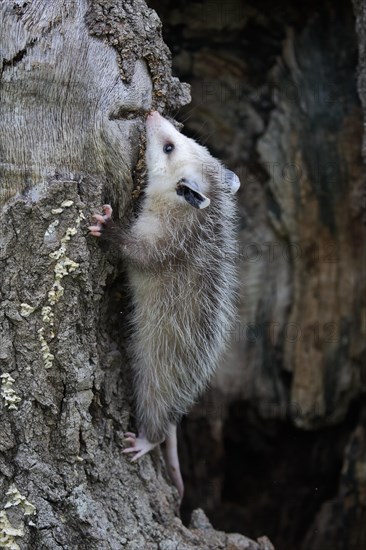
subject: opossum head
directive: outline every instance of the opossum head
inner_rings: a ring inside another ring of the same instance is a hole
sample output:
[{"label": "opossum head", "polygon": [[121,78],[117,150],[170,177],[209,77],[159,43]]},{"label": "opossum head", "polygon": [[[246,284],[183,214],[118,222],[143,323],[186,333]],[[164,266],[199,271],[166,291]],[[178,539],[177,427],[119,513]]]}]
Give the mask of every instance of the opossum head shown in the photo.
[{"label": "opossum head", "polygon": [[207,149],[196,142],[180,133],[170,122],[161,116],[158,112],[154,111],[148,115],[146,123],[147,140],[146,157],[148,180],[146,191],[147,196],[153,197],[159,201],[163,200],[171,205],[203,209],[210,205],[214,185],[221,185],[223,189],[233,193],[237,191],[240,185],[239,179],[234,173],[226,169],[215,159],[211,156]]}]

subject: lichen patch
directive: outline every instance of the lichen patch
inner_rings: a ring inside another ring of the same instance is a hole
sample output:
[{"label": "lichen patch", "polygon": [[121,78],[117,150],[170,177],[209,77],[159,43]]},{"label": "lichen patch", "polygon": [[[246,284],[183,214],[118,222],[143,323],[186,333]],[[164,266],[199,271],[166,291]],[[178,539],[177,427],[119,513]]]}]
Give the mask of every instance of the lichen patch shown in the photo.
[{"label": "lichen patch", "polygon": [[0,377],[2,382],[1,385],[1,396],[4,398],[6,407],[10,410],[17,410],[18,408],[17,404],[21,401],[21,397],[17,396],[15,391],[13,387],[14,380],[9,373],[3,373]]},{"label": "lichen patch", "polygon": [[24,537],[24,530],[23,526],[16,528],[13,527],[10,522],[5,511],[3,509],[0,513],[0,547],[9,550],[20,550],[19,546],[16,542],[15,537]]},{"label": "lichen patch", "polygon": [[36,507],[27,500],[25,496],[21,495],[19,491],[13,483],[9,488],[5,495],[9,497],[4,507],[6,509],[11,507],[20,506],[24,511],[24,516],[32,515],[36,513]]},{"label": "lichen patch", "polygon": [[21,305],[20,313],[23,317],[27,317],[32,313],[34,312],[36,308],[26,303],[21,303],[20,307]]},{"label": "lichen patch", "polygon": [[[22,495],[14,484],[12,484],[6,493],[8,499],[4,506],[4,509],[0,511],[0,547],[9,550],[20,550],[20,548],[16,541],[16,537],[24,537],[24,524],[19,525],[18,527],[14,527],[10,522],[5,510],[14,507],[19,507],[23,512],[23,516],[30,516],[36,514],[36,508],[32,503],[28,501],[26,497]],[[28,523],[33,525],[34,525],[33,521]]]},{"label": "lichen patch", "polygon": [[[38,333],[44,364],[46,369],[50,369],[53,364],[54,358],[49,345],[50,341],[56,336],[53,330],[54,322],[54,315],[53,308],[62,298],[64,294],[64,288],[61,281],[67,276],[77,270],[79,264],[68,257],[67,252],[68,244],[72,237],[76,235],[81,223],[85,218],[83,212],[79,210],[73,227],[68,227],[64,235],[61,239],[59,248],[49,254],[50,259],[57,261],[54,267],[54,280],[51,288],[47,294],[47,305],[42,308],[42,319],[44,326],[39,329]],[[53,209],[51,213],[62,213],[65,208],[69,208],[75,203],[71,200],[64,200],[59,208]],[[55,224],[59,220],[55,220],[51,226]],[[49,330],[45,331],[48,324]]]}]

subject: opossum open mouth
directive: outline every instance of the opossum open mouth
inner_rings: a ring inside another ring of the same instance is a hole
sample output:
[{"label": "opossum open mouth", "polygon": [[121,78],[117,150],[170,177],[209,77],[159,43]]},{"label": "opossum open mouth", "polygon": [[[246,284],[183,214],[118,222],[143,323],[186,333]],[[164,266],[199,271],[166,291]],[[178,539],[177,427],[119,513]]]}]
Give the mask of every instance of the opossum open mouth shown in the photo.
[{"label": "opossum open mouth", "polygon": [[199,209],[203,209],[207,207],[210,203],[210,199],[204,195],[200,192],[198,186],[195,182],[182,178],[177,184],[176,188],[178,196],[181,196],[192,206]]}]

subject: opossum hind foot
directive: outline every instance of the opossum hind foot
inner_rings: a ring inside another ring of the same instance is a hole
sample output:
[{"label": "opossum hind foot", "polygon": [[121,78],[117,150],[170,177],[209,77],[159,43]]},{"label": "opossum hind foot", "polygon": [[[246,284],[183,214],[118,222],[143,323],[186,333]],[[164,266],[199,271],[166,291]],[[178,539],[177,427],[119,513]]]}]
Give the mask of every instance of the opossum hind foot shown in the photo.
[{"label": "opossum hind foot", "polygon": [[158,443],[152,443],[143,436],[142,435],[138,436],[131,432],[126,432],[124,441],[132,446],[127,448],[121,451],[126,454],[131,453],[137,453],[132,457],[131,462],[136,461],[143,456],[160,444]]},{"label": "opossum hind foot", "polygon": [[[177,428],[174,424],[169,424],[169,429],[165,441],[166,443],[165,448],[166,462],[169,474],[179,493],[179,499],[181,503],[184,493],[184,486],[180,468],[177,446],[177,436],[176,432]],[[126,453],[136,453],[130,461],[136,461],[164,441],[157,443],[152,443],[144,436],[144,432],[141,430],[139,436],[131,432],[126,432],[124,440],[127,443],[132,445],[121,452]]]}]

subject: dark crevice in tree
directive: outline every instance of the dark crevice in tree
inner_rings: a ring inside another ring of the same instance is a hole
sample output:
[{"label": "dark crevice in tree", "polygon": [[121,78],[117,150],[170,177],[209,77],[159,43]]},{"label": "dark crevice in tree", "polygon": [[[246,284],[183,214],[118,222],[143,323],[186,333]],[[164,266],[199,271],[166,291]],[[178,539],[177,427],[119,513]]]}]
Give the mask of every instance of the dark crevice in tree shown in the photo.
[{"label": "dark crevice in tree", "polygon": [[343,453],[351,432],[356,428],[360,419],[360,401],[352,403],[346,419],[340,425],[311,432],[300,431],[287,422],[267,421],[260,419],[255,411],[241,402],[231,404],[224,429],[224,477],[221,506],[210,515],[216,528],[232,531],[242,529],[254,538],[260,536],[265,523],[268,535],[276,544],[278,548],[298,548],[298,541],[303,540],[325,501],[330,501],[336,497],[339,489],[343,460]]},{"label": "dark crevice in tree", "polygon": [[9,59],[3,59],[3,69],[9,66],[14,66],[18,63],[23,60],[23,59],[27,53],[27,48],[25,48],[17,52],[17,53],[13,58]]},{"label": "dark crevice in tree", "polygon": [[24,48],[20,50],[10,59],[3,58],[2,61],[2,69],[1,74],[6,68],[10,67],[13,67],[20,63],[25,57],[28,53],[30,48],[38,41],[35,37],[34,39],[30,40]]}]

